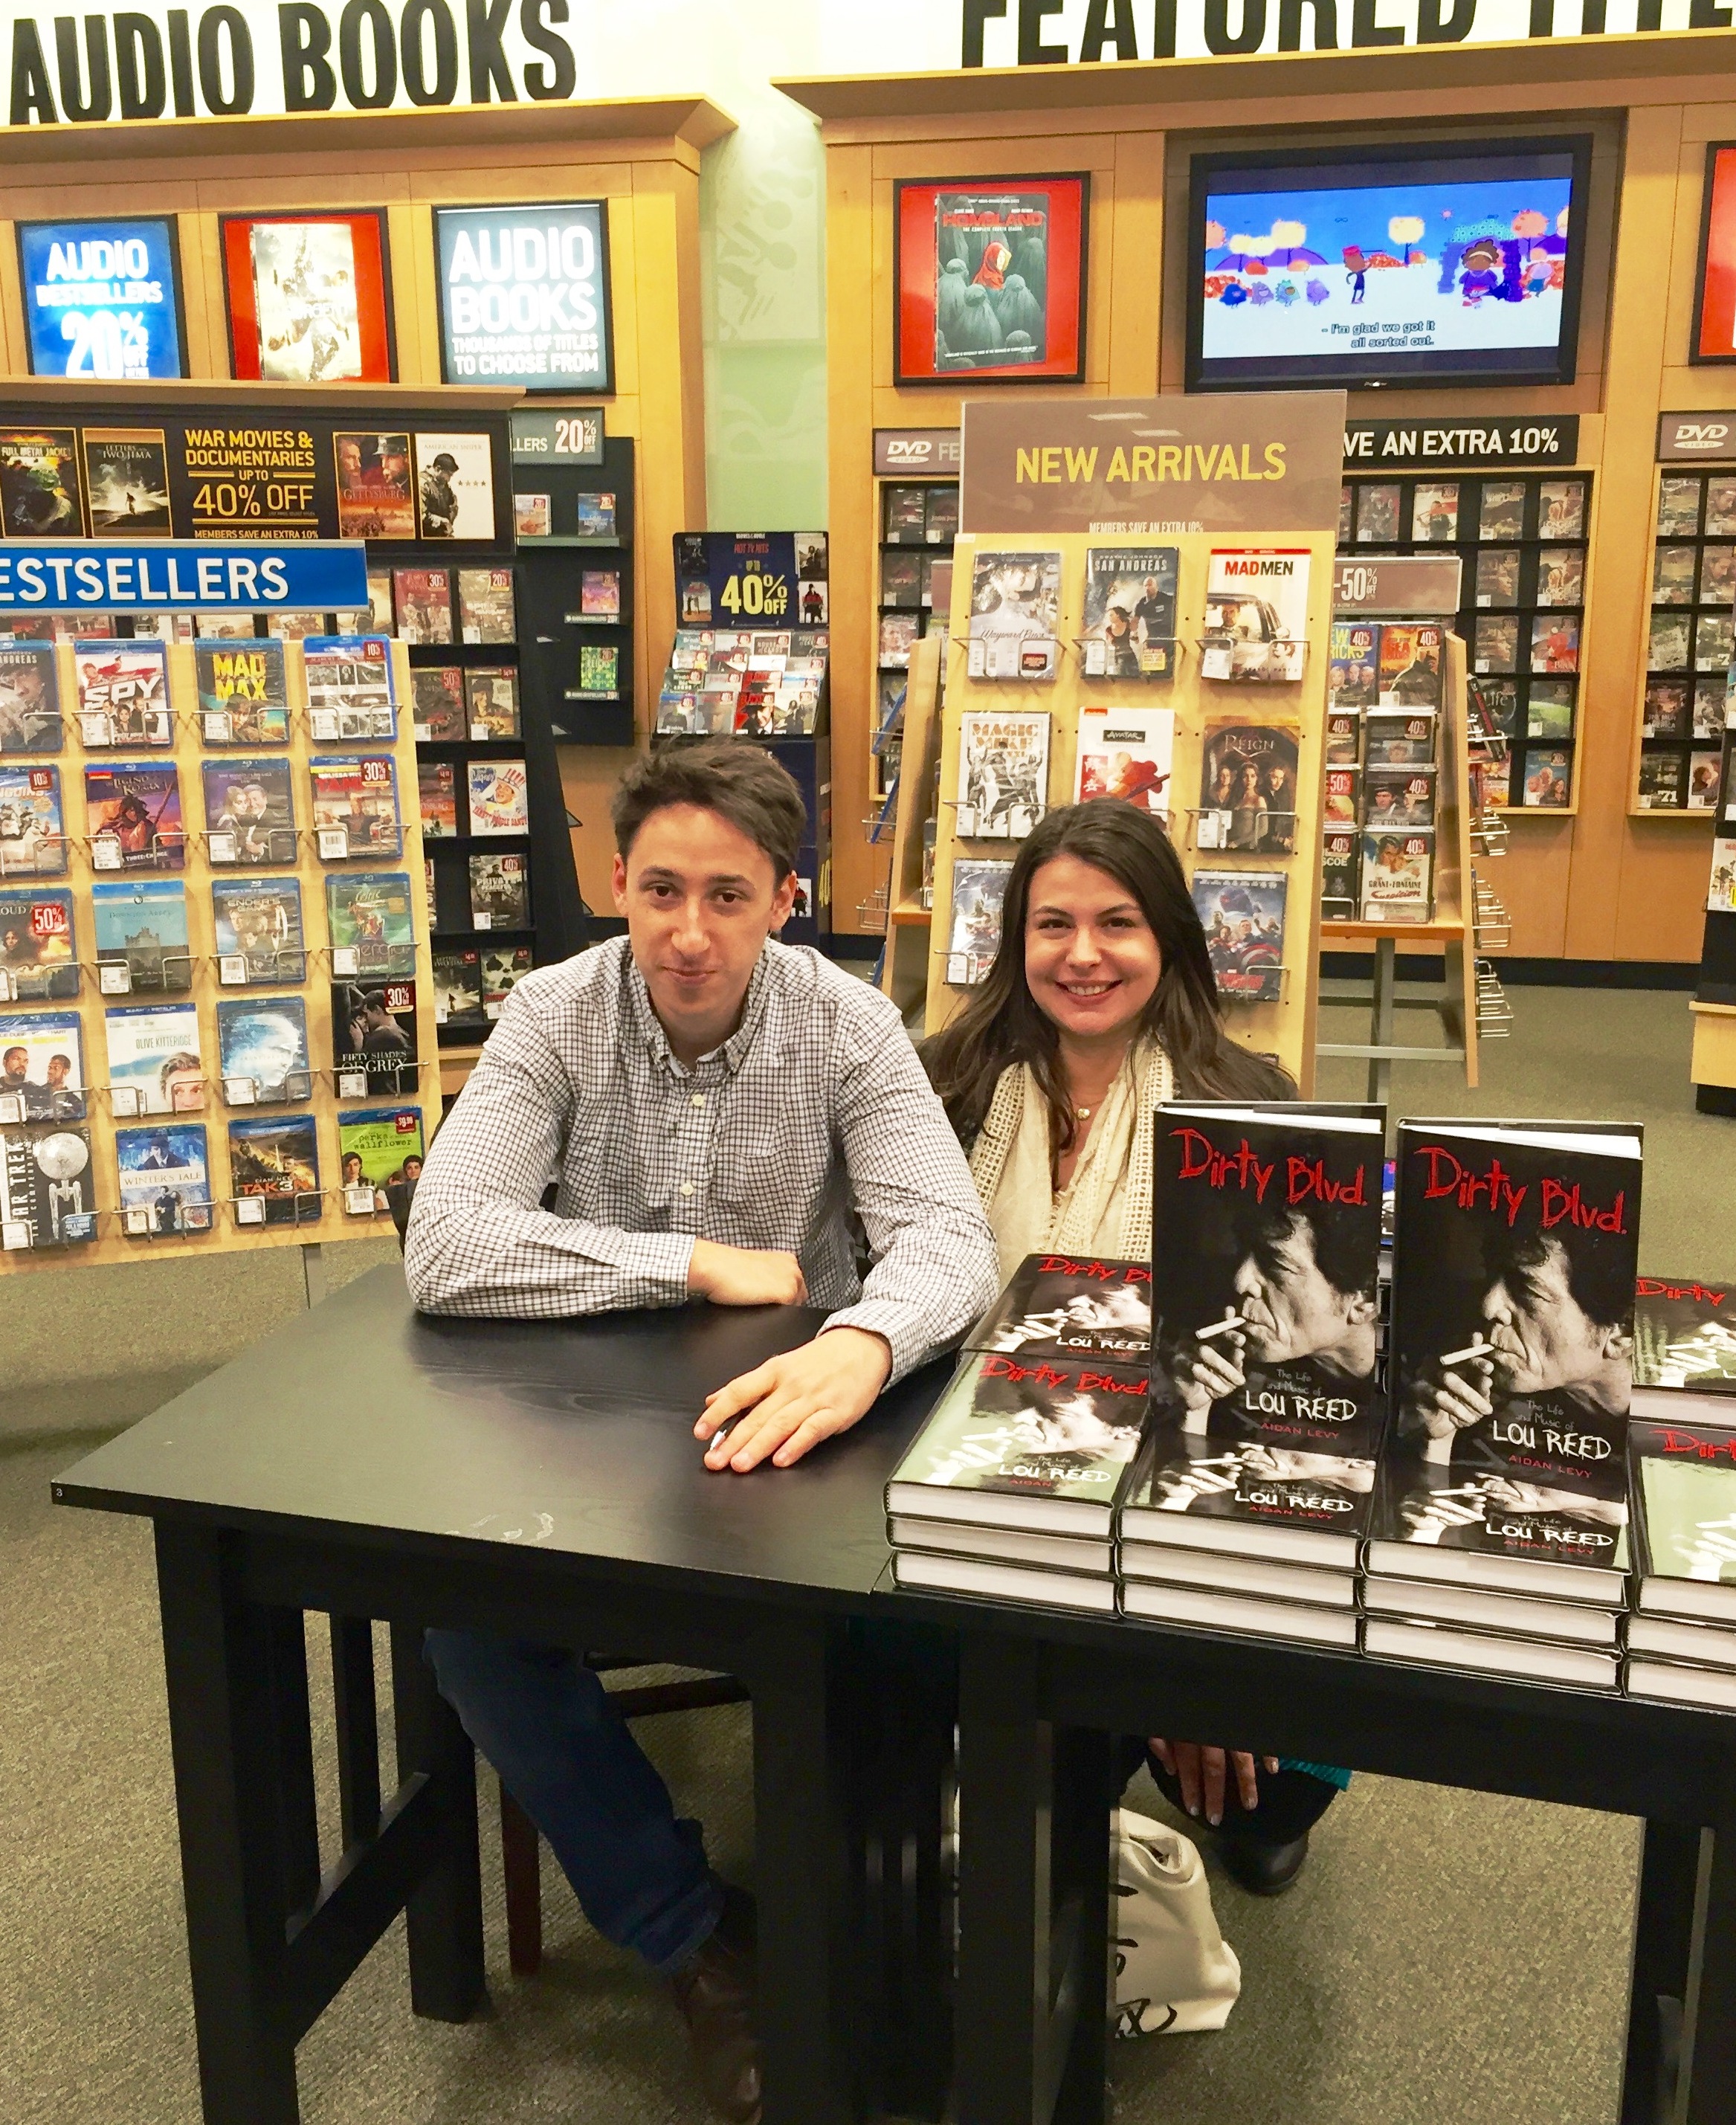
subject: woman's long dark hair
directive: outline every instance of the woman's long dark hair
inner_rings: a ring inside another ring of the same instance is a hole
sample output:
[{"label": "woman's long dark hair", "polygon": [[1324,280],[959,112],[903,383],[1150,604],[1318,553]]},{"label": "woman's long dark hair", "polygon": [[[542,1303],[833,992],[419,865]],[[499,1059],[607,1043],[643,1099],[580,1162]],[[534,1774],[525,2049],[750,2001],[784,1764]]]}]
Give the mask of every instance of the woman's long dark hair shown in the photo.
[{"label": "woman's long dark hair", "polygon": [[1178,1092],[1185,1098],[1293,1099],[1296,1088],[1279,1066],[1242,1048],[1227,1034],[1203,930],[1179,859],[1164,829],[1155,815],[1120,799],[1097,799],[1049,812],[1022,846],[1014,862],[1004,897],[1000,945],[989,973],[957,1018],[921,1045],[921,1060],[956,1132],[967,1147],[981,1129],[1000,1073],[1014,1062],[1030,1065],[1050,1110],[1051,1141],[1058,1152],[1071,1147],[1075,1123],[1063,1078],[1057,1030],[1032,997],[1024,974],[1025,935],[1032,881],[1041,865],[1068,855],[1115,878],[1136,900],[1160,945],[1163,973],[1143,1017],[1142,1028],[1162,1044],[1173,1065]]}]

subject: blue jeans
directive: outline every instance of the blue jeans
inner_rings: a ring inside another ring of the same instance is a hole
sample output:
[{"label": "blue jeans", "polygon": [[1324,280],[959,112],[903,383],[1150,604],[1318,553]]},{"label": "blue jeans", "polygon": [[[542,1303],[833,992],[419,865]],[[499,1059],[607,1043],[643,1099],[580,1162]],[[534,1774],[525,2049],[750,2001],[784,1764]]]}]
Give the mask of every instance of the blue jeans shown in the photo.
[{"label": "blue jeans", "polygon": [[675,1816],[668,1789],[614,1708],[598,1677],[572,1651],[478,1633],[430,1628],[425,1645],[442,1694],[454,1708],[468,1735],[548,1842],[590,1924],[609,1941],[635,1951],[660,1972],[678,1969],[712,1934],[722,1909],[722,1887],[707,1866],[700,1824]]}]

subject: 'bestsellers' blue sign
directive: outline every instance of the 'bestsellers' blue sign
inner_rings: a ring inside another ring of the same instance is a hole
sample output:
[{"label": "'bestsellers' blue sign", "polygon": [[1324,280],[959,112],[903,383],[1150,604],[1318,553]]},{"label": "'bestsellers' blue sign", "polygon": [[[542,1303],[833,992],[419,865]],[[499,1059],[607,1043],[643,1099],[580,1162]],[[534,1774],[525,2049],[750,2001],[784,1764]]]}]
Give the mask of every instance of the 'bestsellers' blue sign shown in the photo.
[{"label": "'bestsellers' blue sign", "polygon": [[217,542],[154,540],[132,544],[105,539],[99,546],[86,541],[43,541],[0,549],[0,634],[5,633],[11,612],[73,613],[83,610],[310,610],[320,613],[367,609],[369,602],[365,547],[359,541],[310,542],[279,546]]},{"label": "'bestsellers' blue sign", "polygon": [[33,375],[128,381],[184,376],[178,248],[172,217],[106,221],[19,223],[21,274]]}]

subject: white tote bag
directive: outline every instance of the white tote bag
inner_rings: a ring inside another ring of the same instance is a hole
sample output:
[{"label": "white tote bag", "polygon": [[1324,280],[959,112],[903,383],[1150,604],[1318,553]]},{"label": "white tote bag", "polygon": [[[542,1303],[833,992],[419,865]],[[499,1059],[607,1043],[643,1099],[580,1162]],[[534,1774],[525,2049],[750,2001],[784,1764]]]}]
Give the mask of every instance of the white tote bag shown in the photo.
[{"label": "white tote bag", "polygon": [[1220,1933],[1200,1853],[1188,1837],[1126,1808],[1117,1811],[1113,1824],[1113,1916],[1116,1953],[1114,2033],[1118,2038],[1221,2029],[1240,1993],[1240,1972],[1237,1957]]}]

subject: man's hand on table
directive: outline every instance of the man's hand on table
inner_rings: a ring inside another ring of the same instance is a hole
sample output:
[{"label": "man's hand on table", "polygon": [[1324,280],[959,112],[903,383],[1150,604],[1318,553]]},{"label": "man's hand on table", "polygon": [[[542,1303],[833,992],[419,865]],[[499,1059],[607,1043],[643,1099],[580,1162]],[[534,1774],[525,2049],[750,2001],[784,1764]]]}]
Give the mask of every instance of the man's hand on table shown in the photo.
[{"label": "man's hand on table", "polygon": [[688,1279],[689,1293],[720,1305],[741,1307],[805,1303],[807,1296],[805,1280],[795,1255],[786,1252],[739,1248],[697,1238],[693,1242]]},{"label": "man's hand on table", "polygon": [[770,1359],[708,1397],[704,1412],[694,1427],[696,1437],[710,1442],[704,1458],[708,1468],[746,1473],[769,1457],[778,1468],[791,1467],[819,1442],[851,1428],[871,1408],[891,1370],[891,1350],[880,1336],[865,1330],[841,1326],[824,1332],[806,1345]]}]

